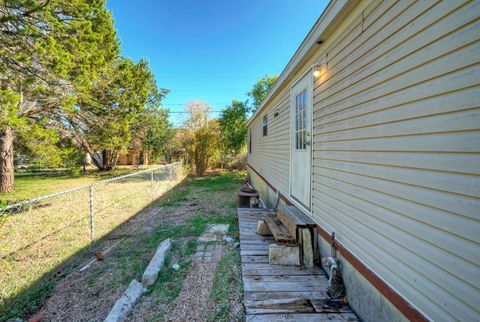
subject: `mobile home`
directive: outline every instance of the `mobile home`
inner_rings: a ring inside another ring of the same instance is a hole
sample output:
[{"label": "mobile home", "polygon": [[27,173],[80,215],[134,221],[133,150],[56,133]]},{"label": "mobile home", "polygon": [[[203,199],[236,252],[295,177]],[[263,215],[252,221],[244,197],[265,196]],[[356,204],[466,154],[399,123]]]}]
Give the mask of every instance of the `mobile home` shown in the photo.
[{"label": "mobile home", "polygon": [[248,123],[248,169],[250,182],[259,192],[266,207],[273,208],[278,202],[294,205],[318,223],[317,231],[321,256],[330,252],[330,233],[335,232],[350,307],[365,321],[446,320],[480,321],[480,1],[332,0],[306,37],[281,74],[276,84]]}]

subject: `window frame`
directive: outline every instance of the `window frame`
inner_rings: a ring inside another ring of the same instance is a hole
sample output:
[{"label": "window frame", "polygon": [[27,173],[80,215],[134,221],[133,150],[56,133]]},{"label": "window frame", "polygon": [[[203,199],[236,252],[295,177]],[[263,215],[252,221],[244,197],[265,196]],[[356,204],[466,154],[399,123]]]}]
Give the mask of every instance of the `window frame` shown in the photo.
[{"label": "window frame", "polygon": [[268,134],[268,116],[269,115],[265,114],[262,119],[262,129],[263,137],[267,136]]},{"label": "window frame", "polygon": [[249,154],[252,154],[252,136],[251,129],[249,129],[249,135],[248,150]]}]

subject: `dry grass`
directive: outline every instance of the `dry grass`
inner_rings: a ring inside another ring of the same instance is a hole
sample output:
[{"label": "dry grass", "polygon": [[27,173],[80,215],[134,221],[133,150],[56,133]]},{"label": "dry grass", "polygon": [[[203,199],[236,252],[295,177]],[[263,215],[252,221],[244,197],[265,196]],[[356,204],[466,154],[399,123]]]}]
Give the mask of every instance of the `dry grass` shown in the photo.
[{"label": "dry grass", "polygon": [[89,168],[86,173],[81,172],[63,171],[35,172],[19,172],[15,174],[15,192],[11,193],[0,193],[0,206],[6,204],[10,204],[59,191],[71,189],[80,186],[89,184],[93,182],[136,172],[153,167],[158,167],[158,165],[152,165],[150,166],[141,166],[140,168],[133,166],[119,166],[113,171],[105,172],[101,172],[93,168]]},{"label": "dry grass", "polygon": [[[71,268],[76,266],[91,244],[89,189],[86,188],[41,201],[30,207],[25,207],[16,212],[0,217],[0,320],[33,310],[45,297],[52,285],[49,281],[68,272]],[[100,240],[121,225],[127,222],[130,230],[135,229],[141,221],[131,219],[149,205],[151,210],[153,201],[159,198],[183,179],[181,173],[171,181],[168,170],[156,171],[152,186],[150,171],[123,179],[95,185],[93,189],[95,216],[94,224],[96,240]],[[68,261],[69,266],[61,266]]]}]

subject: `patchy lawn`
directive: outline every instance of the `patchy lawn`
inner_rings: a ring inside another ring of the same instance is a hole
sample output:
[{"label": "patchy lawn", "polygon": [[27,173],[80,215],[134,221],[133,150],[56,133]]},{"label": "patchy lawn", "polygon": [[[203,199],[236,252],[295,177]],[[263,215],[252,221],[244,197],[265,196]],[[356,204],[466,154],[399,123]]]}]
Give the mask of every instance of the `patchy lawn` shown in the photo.
[{"label": "patchy lawn", "polygon": [[[82,253],[90,253],[95,247],[101,247],[105,244],[102,239],[107,236],[107,244],[122,238],[122,234],[128,234],[145,220],[158,214],[162,217],[157,204],[152,206],[152,202],[159,199],[170,189],[184,178],[180,170],[177,176],[170,176],[170,169],[166,167],[155,171],[154,177],[158,179],[152,182],[151,172],[144,172],[124,179],[111,181],[97,185],[91,191],[87,187],[40,201],[28,206],[6,212],[0,219],[0,318],[3,314],[3,308],[10,306],[8,310],[14,314],[20,314],[28,307],[27,311],[32,311],[43,298],[43,294],[48,293],[50,286],[49,280],[64,275],[75,266]],[[93,201],[94,215],[94,234],[96,242],[92,247],[90,213],[90,192],[94,195]]]},{"label": "patchy lawn", "polygon": [[[192,255],[197,247],[197,238],[209,223],[230,223],[230,235],[238,239],[238,228],[235,208],[237,195],[237,191],[241,186],[245,174],[239,171],[229,173],[214,173],[202,178],[189,178],[179,187],[167,193],[155,206],[145,210],[104,238],[97,248],[104,252],[120,240],[122,241],[107,253],[103,261],[97,261],[82,273],[78,269],[92,259],[92,251],[64,263],[65,268],[68,263],[76,262],[70,269],[62,269],[60,274],[55,275],[32,293],[25,291],[12,302],[0,309],[0,321],[19,316],[26,318],[38,313],[46,320],[91,321],[103,321],[116,300],[124,291],[132,279],[140,279],[142,274],[159,243],[166,238],[172,238],[172,250],[157,281],[141,298],[130,316],[131,321],[162,321],[168,319],[168,312],[172,310],[172,305],[182,289],[184,279],[190,271]],[[218,264],[210,297],[216,304],[209,316],[216,320],[241,320],[243,312],[238,309],[241,299],[240,260],[237,250],[231,249]],[[174,263],[178,263],[181,269],[175,270],[170,267]],[[228,294],[222,294],[222,285],[228,290]]]},{"label": "patchy lawn", "polygon": [[109,172],[102,172],[92,169],[88,169],[86,173],[74,173],[69,171],[47,172],[21,172],[15,173],[15,192],[11,193],[0,193],[0,207],[5,204],[10,204],[21,201],[76,187],[89,184],[93,182],[127,174],[143,170],[152,167],[158,167],[158,165],[152,165],[150,166],[143,166],[139,168],[132,166],[119,166],[116,170]]},{"label": "patchy lawn", "polygon": [[217,265],[210,295],[215,304],[207,319],[210,321],[238,321],[243,320],[243,307],[239,307],[238,303],[243,295],[243,285],[241,273],[241,262],[239,249],[229,248],[224,256],[220,260]]}]

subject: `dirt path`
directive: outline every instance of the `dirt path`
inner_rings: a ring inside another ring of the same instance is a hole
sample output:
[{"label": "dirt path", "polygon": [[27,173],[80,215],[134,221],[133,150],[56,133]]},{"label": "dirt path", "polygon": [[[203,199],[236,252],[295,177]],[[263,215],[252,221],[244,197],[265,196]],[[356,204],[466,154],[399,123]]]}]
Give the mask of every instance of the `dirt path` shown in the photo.
[{"label": "dirt path", "polygon": [[186,278],[181,292],[175,301],[172,305],[172,309],[166,314],[166,321],[206,321],[210,312],[215,304],[209,295],[210,295],[212,284],[215,274],[217,264],[223,254],[223,245],[220,243],[208,245],[205,250],[202,244],[197,247],[191,271]]}]

